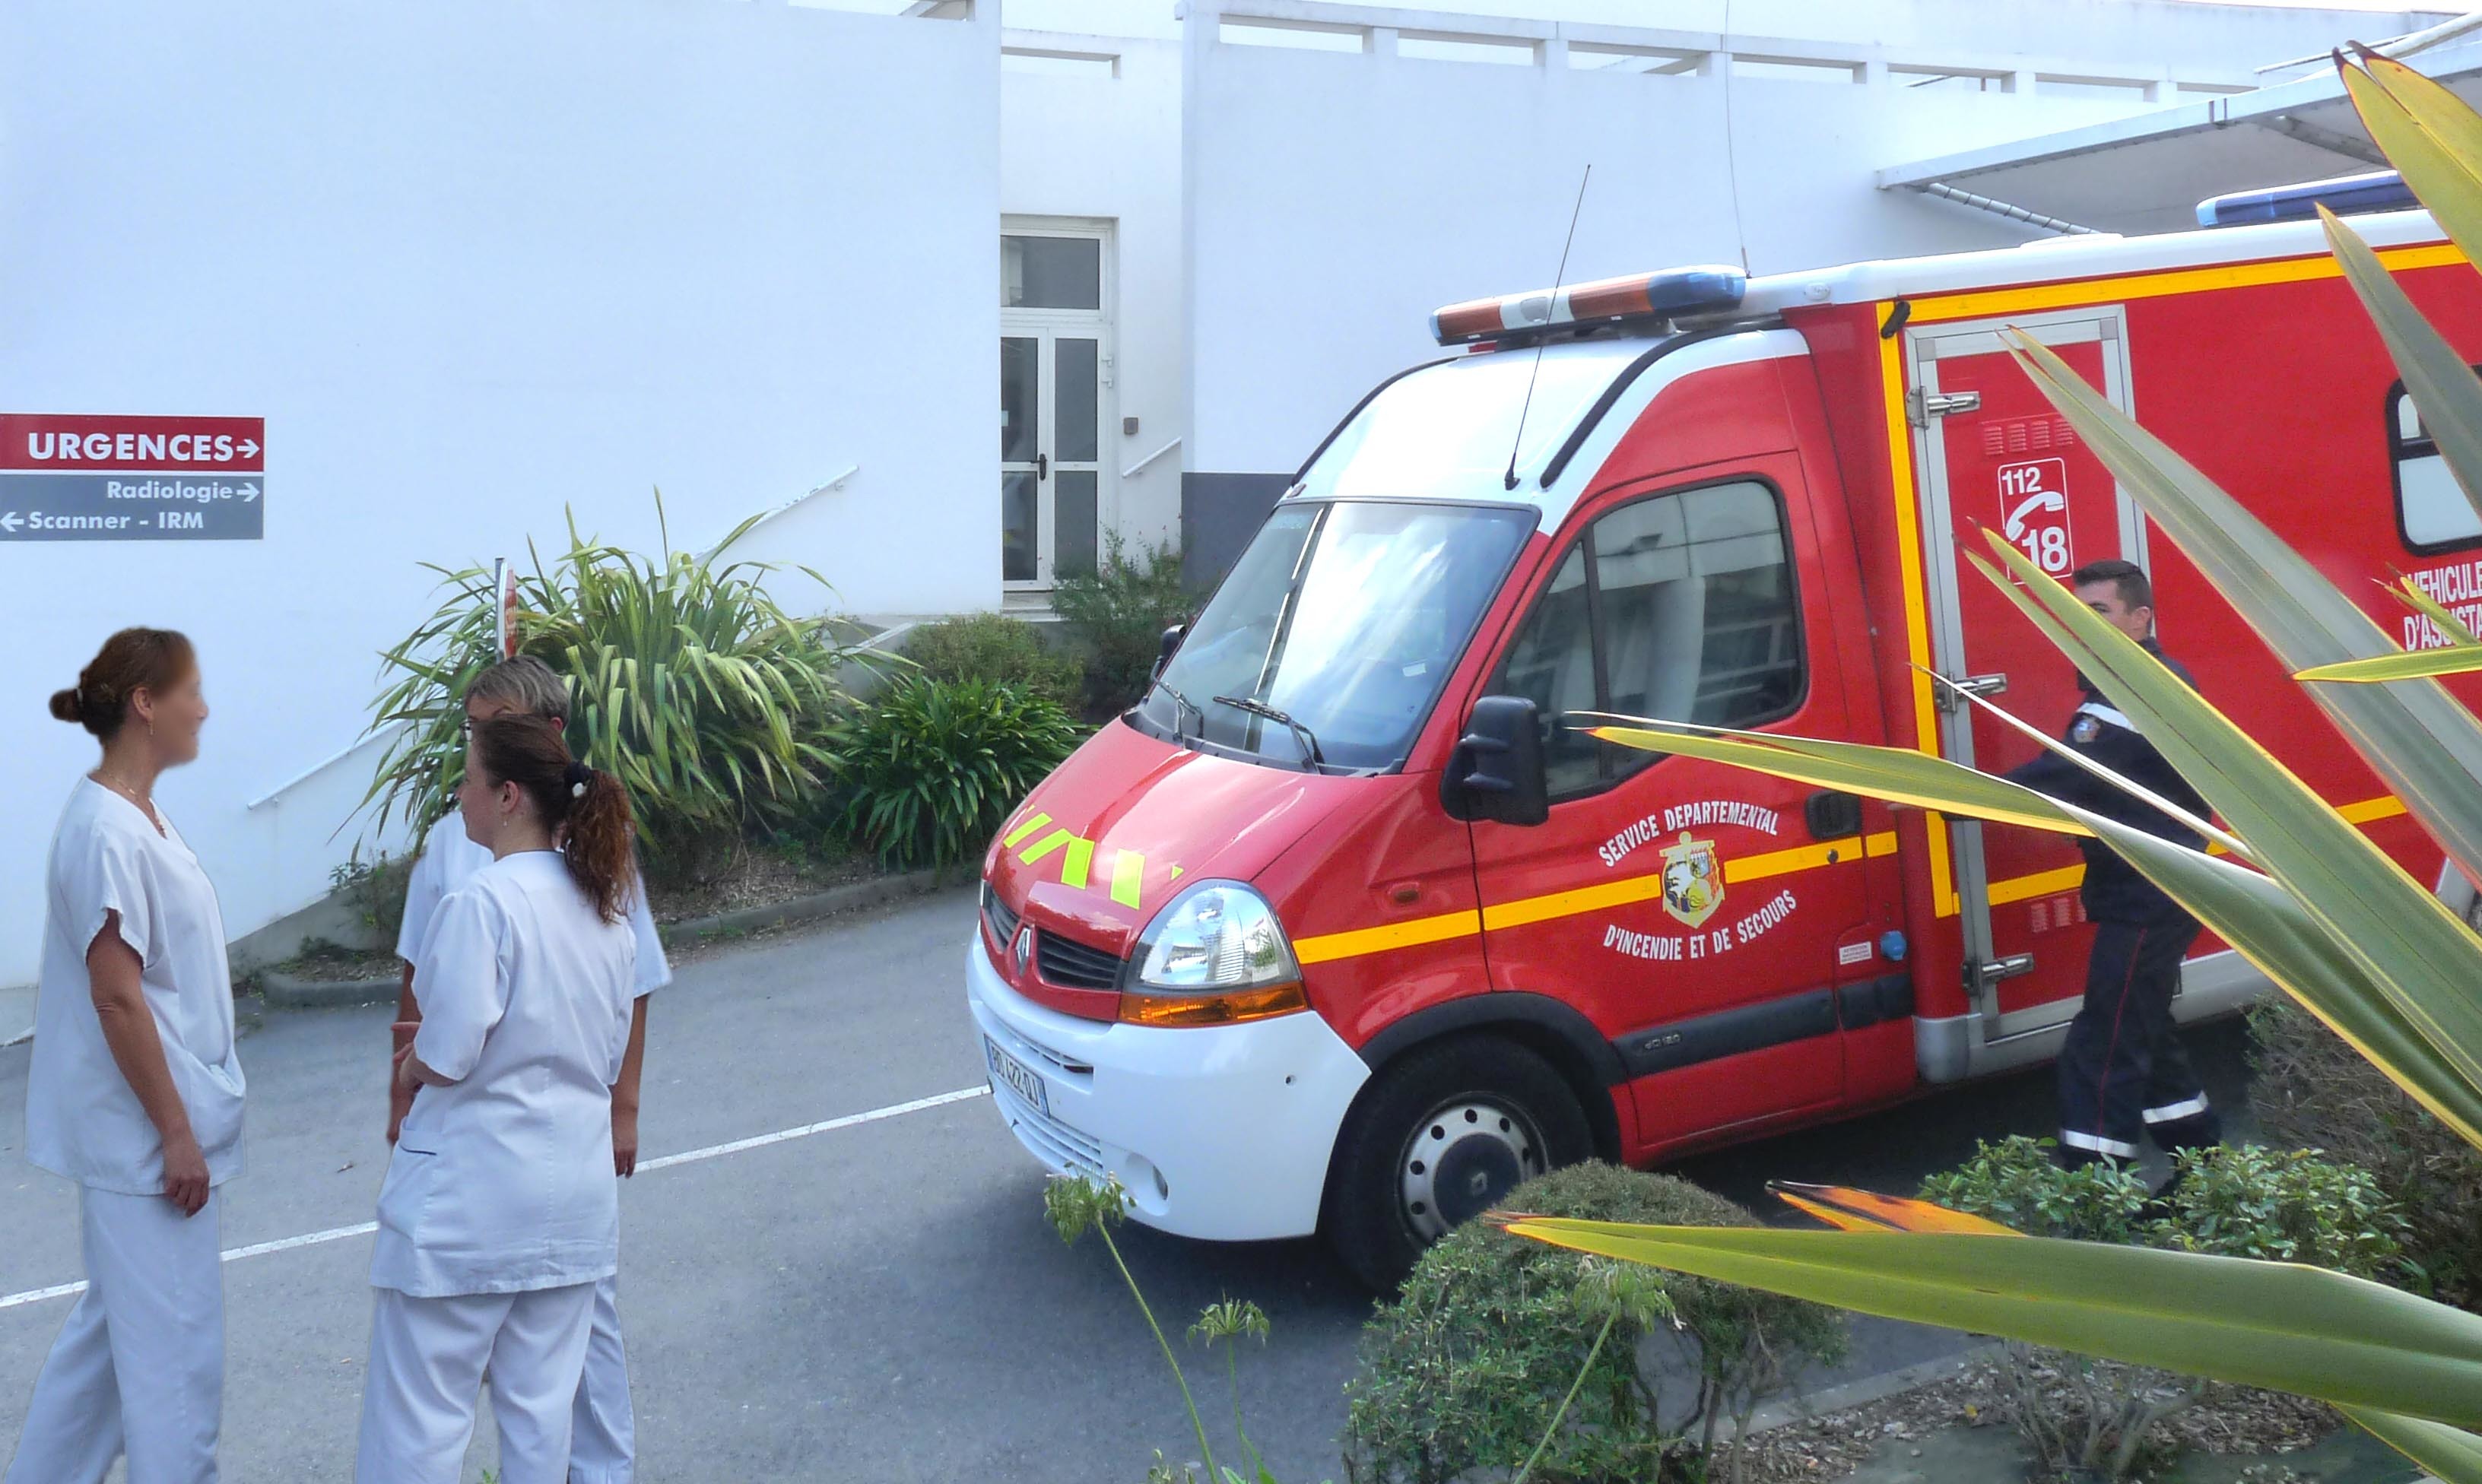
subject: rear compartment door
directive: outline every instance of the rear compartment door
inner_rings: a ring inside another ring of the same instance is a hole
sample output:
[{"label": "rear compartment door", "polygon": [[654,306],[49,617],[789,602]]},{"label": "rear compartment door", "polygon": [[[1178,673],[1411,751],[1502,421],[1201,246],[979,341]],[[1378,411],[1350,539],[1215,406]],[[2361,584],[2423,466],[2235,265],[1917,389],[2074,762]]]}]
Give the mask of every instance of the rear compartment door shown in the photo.
[{"label": "rear compartment door", "polygon": [[[2118,306],[1924,327],[1907,334],[1909,408],[1922,489],[1926,584],[1936,667],[1951,680],[1970,684],[2046,734],[2058,734],[2080,700],[2072,664],[1962,555],[1983,550],[1982,529],[1999,532],[2046,572],[2063,580],[2086,562],[2118,556],[2146,566],[2145,520],[2103,466],[2010,359],[1996,333],[2004,323],[2036,335],[2124,411],[2132,410],[2124,316]],[[1987,1043],[2048,1029],[2074,1016],[2093,933],[2078,902],[2081,856],[2063,837],[2026,829],[1948,821],[1954,893],[1941,890],[1938,911],[1961,917],[1968,992]],[[1942,691],[1940,739],[1944,756],[1987,772],[2000,773],[2033,757],[2036,744]]]}]

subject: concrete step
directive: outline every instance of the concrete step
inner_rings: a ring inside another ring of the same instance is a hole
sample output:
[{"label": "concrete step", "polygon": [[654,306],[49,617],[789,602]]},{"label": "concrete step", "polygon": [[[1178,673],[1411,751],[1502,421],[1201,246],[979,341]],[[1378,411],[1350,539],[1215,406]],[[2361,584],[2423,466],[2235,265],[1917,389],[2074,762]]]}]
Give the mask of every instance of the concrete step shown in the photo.
[{"label": "concrete step", "polygon": [[13,988],[0,988],[0,1047],[6,1047],[31,1037],[35,1019],[36,991],[33,985]]}]

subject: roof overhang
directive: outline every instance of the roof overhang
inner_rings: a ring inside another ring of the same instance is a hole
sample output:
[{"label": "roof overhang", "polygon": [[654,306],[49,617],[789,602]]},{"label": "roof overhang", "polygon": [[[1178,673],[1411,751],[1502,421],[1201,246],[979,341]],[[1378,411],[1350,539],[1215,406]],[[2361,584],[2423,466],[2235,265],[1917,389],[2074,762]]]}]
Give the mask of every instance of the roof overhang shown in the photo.
[{"label": "roof overhang", "polygon": [[[2197,202],[2221,194],[2317,180],[2379,168],[2381,162],[2333,68],[2322,67],[2307,77],[2252,91],[2168,107],[2099,124],[1890,167],[1877,172],[1880,189],[1969,194],[2027,214],[2103,231],[2134,234],[2193,228]],[[2470,31],[2410,60],[2471,102],[2482,105],[2482,31]]]}]

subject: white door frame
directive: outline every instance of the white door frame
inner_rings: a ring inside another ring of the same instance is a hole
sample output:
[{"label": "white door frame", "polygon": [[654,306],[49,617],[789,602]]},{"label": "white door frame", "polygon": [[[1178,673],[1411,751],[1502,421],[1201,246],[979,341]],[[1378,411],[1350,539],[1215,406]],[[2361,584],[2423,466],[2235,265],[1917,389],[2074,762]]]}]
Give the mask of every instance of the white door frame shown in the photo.
[{"label": "white door frame", "polygon": [[[1003,216],[1001,235],[1086,239],[1100,242],[1100,279],[1097,310],[1001,307],[1000,337],[1039,340],[1037,447],[1053,475],[1061,469],[1055,447],[1056,401],[1054,343],[1059,339],[1094,339],[1097,342],[1096,456],[1091,465],[1096,477],[1096,537],[1099,556],[1106,534],[1119,527],[1119,473],[1112,456],[1118,444],[1116,313],[1117,298],[1116,223],[1110,219],[1036,216]],[[1037,565],[1033,580],[1003,580],[1004,591],[1043,592],[1054,586],[1055,531],[1054,483],[1048,478],[1038,483]],[[1075,461],[1070,467],[1083,470],[1086,461]]]}]

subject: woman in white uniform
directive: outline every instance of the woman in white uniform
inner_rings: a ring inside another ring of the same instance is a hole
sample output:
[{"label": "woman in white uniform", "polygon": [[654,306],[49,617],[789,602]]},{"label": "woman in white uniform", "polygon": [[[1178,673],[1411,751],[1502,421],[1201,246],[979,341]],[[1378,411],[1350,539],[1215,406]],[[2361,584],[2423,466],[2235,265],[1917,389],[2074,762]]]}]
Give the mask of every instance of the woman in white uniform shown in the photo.
[{"label": "woman in white uniform", "polygon": [[207,713],[191,644],[172,631],[134,628],[114,635],[73,687],[51,697],[53,716],[82,725],[102,742],[102,763],[74,787],[53,841],[28,1099],[28,1155],[36,1165],[78,1183],[87,1287],[41,1369],[6,1484],[100,1484],[117,1456],[126,1455],[130,1484],[198,1484],[216,1479],[224,1359],[219,1186],[241,1171],[244,1080],[237,1055],[224,937],[216,896],[199,864],[152,797],[161,771],[195,760]]},{"label": "woman in white uniform", "polygon": [[[634,1473],[634,1417],[626,1357],[618,1313],[618,1275],[597,1284],[592,1335],[574,1409],[568,1484],[632,1484]],[[399,1037],[409,1037],[421,1015],[412,985],[425,936],[441,901],[492,862],[491,852],[469,838],[460,815],[453,812],[432,828],[411,872],[396,951],[404,966],[398,1015]],[[635,992],[630,1036],[620,1078],[612,1089],[612,1154],[617,1178],[632,1177],[639,1154],[638,1120],[649,996],[672,978],[643,888],[630,893],[626,918],[636,946]],[[564,732],[568,721],[568,687],[549,666],[534,657],[520,657],[485,667],[469,685],[462,702],[467,727],[507,715],[536,715]],[[388,1140],[393,1145],[411,1098],[411,1088],[392,1076]]]},{"label": "woman in white uniform", "polygon": [[628,806],[619,780],[573,761],[557,729],[538,716],[502,716],[472,727],[459,803],[467,835],[494,860],[437,906],[412,983],[422,1019],[398,1073],[416,1091],[382,1189],[372,1271],[375,1315],[356,1477],[363,1484],[453,1484],[460,1478],[488,1367],[505,1484],[560,1484],[568,1471],[572,1412],[589,1341],[595,1286],[616,1271],[618,1237],[617,1185],[609,1174],[612,1085],[620,1075],[631,1017],[635,948],[623,916],[634,882]]}]

